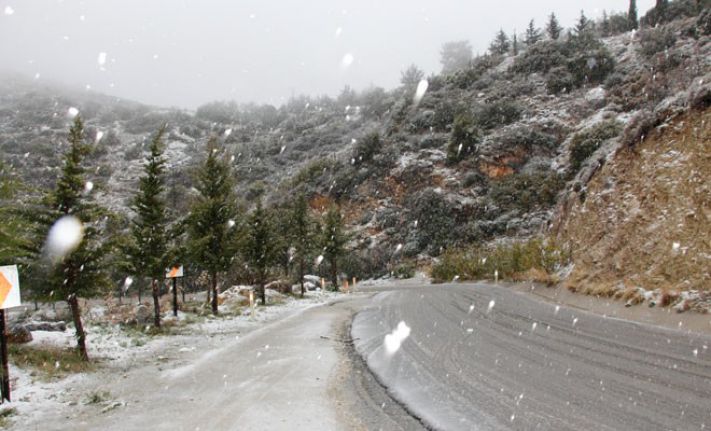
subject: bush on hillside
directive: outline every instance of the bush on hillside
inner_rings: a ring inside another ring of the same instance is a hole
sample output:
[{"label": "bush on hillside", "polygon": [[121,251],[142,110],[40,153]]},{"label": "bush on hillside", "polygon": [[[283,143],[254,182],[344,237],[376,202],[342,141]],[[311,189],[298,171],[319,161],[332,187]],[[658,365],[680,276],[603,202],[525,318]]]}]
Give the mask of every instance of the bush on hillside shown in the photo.
[{"label": "bush on hillside", "polygon": [[480,133],[478,128],[476,127],[474,119],[468,113],[462,113],[455,118],[450,138],[447,147],[447,159],[449,163],[455,163],[461,161],[476,150],[476,146],[480,141]]},{"label": "bush on hillside", "polygon": [[630,148],[634,147],[644,139],[660,122],[659,118],[652,112],[647,110],[642,110],[629,120],[623,132],[621,140],[623,145]]},{"label": "bush on hillside", "polygon": [[456,225],[452,207],[446,200],[442,193],[438,193],[432,189],[425,189],[412,195],[406,200],[405,205],[409,210],[408,222],[411,227],[417,222],[417,226],[413,231],[414,239],[418,250],[427,252],[432,255],[437,255],[452,241]]},{"label": "bush on hillside", "polygon": [[614,71],[615,63],[613,58],[608,49],[603,46],[597,48],[576,52],[569,58],[567,67],[573,79],[574,84],[578,87],[584,85],[596,85],[602,83],[608,75]]},{"label": "bush on hillside", "polygon": [[678,0],[665,3],[664,7],[655,7],[649,10],[649,12],[640,19],[641,25],[647,27],[653,27],[686,17],[694,17],[711,8],[711,0]]},{"label": "bush on hillside", "polygon": [[574,135],[571,141],[570,148],[570,172],[572,176],[579,171],[585,161],[606,141],[615,137],[619,136],[622,130],[622,125],[618,122],[614,120],[609,120],[598,124],[582,131]]},{"label": "bush on hillside", "polygon": [[556,95],[569,92],[575,88],[575,83],[572,75],[566,67],[559,67],[550,71],[546,78],[546,88],[549,93]]},{"label": "bush on hillside", "polygon": [[530,47],[523,53],[517,57],[511,69],[514,73],[523,74],[541,73],[544,74],[557,67],[565,66],[567,61],[568,54],[568,48],[564,42],[552,40],[540,42]]},{"label": "bush on hillside", "polygon": [[621,13],[613,13],[609,18],[609,36],[612,36],[620,34],[625,33],[630,30],[630,21],[627,14]]},{"label": "bush on hillside", "polygon": [[356,166],[361,164],[370,162],[376,154],[380,152],[382,144],[379,133],[377,132],[371,132],[356,141],[353,150],[352,157]]},{"label": "bush on hillside", "polygon": [[503,133],[495,138],[500,143],[503,148],[509,148],[522,147],[531,152],[540,149],[548,151],[555,148],[557,141],[555,137],[549,134],[533,129],[529,126],[516,126],[506,129]]},{"label": "bush on hillside", "polygon": [[523,110],[518,104],[511,100],[507,99],[502,99],[494,102],[481,105],[475,108],[473,113],[473,117],[475,125],[485,130],[495,129],[512,123],[520,119]]},{"label": "bush on hillside", "polygon": [[576,87],[588,84],[600,84],[614,69],[614,60],[608,49],[590,33],[574,37],[565,42],[559,41],[549,41],[538,43],[517,58],[512,68],[513,73],[524,74],[539,73],[547,75],[547,87],[550,93],[557,94],[569,91]]},{"label": "bush on hillside", "polygon": [[528,213],[532,210],[549,208],[554,205],[558,194],[565,184],[564,180],[557,173],[550,171],[514,174],[491,182],[488,198],[499,208],[505,211],[518,210]]},{"label": "bush on hillside", "polygon": [[507,245],[502,245],[492,248],[475,248],[467,250],[454,250],[446,252],[432,270],[432,277],[437,282],[443,282],[450,281],[457,277],[461,280],[471,280],[494,279],[496,272],[501,280],[532,278],[536,281],[541,281],[551,283],[555,281],[552,275],[570,262],[570,256],[559,244],[549,239],[534,238],[525,242],[519,242]]},{"label": "bush on hillside", "polygon": [[663,52],[672,47],[676,41],[676,36],[669,28],[663,27],[657,28],[645,29],[639,32],[639,52],[648,58],[660,52]]}]

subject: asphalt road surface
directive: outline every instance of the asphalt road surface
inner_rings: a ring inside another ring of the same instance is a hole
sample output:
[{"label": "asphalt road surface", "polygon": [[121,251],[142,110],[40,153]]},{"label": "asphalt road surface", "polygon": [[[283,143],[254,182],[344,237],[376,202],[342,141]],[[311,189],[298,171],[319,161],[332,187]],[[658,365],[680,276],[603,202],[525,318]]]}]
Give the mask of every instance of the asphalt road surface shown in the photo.
[{"label": "asphalt road surface", "polygon": [[[711,429],[711,337],[703,335],[610,318],[547,302],[516,290],[481,284],[457,284],[453,285],[415,286],[377,293],[369,308],[356,315],[351,332],[357,351],[364,357],[375,376],[408,411],[432,428],[452,430],[690,430]],[[403,321],[411,331],[396,352],[388,354],[383,338]]]}]

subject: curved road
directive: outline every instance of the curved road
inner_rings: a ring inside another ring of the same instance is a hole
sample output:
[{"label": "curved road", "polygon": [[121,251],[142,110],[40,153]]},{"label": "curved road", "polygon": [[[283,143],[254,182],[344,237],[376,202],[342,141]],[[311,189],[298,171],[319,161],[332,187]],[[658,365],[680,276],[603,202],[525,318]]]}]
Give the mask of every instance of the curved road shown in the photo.
[{"label": "curved road", "polygon": [[[373,298],[373,306],[356,315],[351,332],[355,346],[375,375],[411,413],[433,428],[472,430],[690,430],[711,429],[711,337],[604,317],[538,300],[516,290],[481,284],[455,284],[404,288],[380,293]],[[395,354],[388,355],[383,345],[385,334],[392,332],[402,320],[412,331]]]}]

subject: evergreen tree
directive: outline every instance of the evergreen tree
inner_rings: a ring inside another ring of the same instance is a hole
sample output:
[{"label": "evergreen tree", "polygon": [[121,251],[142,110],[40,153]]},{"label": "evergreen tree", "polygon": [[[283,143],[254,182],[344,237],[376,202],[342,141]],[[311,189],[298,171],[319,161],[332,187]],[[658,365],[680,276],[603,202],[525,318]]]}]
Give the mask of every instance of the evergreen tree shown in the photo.
[{"label": "evergreen tree", "polygon": [[415,65],[411,64],[405,71],[401,72],[401,84],[407,87],[416,87],[419,83],[424,77],[424,72]]},{"label": "evergreen tree", "polygon": [[328,210],[324,220],[323,241],[324,258],[330,263],[330,270],[331,280],[335,291],[339,290],[338,279],[338,270],[339,260],[346,254],[345,246],[348,239],[344,231],[344,226],[340,208],[334,204]]},{"label": "evergreen tree", "polygon": [[531,46],[540,41],[541,39],[541,30],[535,27],[535,20],[530,20],[529,24],[526,30],[525,37],[525,42],[527,46]]},{"label": "evergreen tree", "polygon": [[154,307],[154,323],[157,328],[161,326],[159,297],[160,293],[160,286],[165,276],[165,268],[169,265],[168,222],[165,199],[165,161],[163,157],[163,144],[162,140],[165,132],[165,125],[158,130],[153,138],[150,147],[150,152],[145,161],[145,174],[139,181],[139,186],[132,207],[136,215],[132,222],[131,231],[133,243],[129,247],[128,254],[132,274],[150,278]]},{"label": "evergreen tree", "polygon": [[656,0],[655,8],[656,12],[657,19],[656,22],[657,24],[665,22],[667,13],[668,5],[669,4],[668,0]]},{"label": "evergreen tree", "polygon": [[238,231],[235,227],[235,220],[237,216],[237,209],[233,192],[233,181],[231,167],[228,161],[217,148],[216,138],[212,138],[208,143],[208,155],[197,174],[196,185],[199,195],[193,203],[187,221],[189,241],[189,253],[202,269],[206,270],[210,277],[211,304],[213,314],[218,315],[218,299],[217,294],[218,274],[227,270],[231,264],[236,250]]},{"label": "evergreen tree", "polygon": [[611,33],[611,29],[609,16],[605,10],[603,10],[603,15],[601,25],[601,32],[603,37],[608,37]]},{"label": "evergreen tree", "polygon": [[512,52],[514,56],[517,56],[519,52],[518,43],[517,33],[514,31],[513,37],[512,48]]},{"label": "evergreen tree", "polygon": [[639,25],[638,16],[638,12],[636,4],[636,0],[630,0],[629,8],[627,17],[629,22],[629,29],[634,30],[638,29]]},{"label": "evergreen tree", "polygon": [[258,202],[256,208],[249,217],[246,250],[246,257],[254,273],[262,305],[266,305],[266,301],[265,286],[274,257],[274,242],[273,227],[268,213],[263,208],[261,202]]},{"label": "evergreen tree", "polygon": [[503,55],[509,52],[511,48],[511,44],[509,38],[503,30],[502,28],[497,34],[494,40],[490,45],[489,49],[492,54],[497,55]]},{"label": "evergreen tree", "polygon": [[585,15],[582,9],[578,21],[575,26],[574,32],[577,37],[580,37],[586,34],[590,28],[590,24],[591,26],[589,19]]},{"label": "evergreen tree", "polygon": [[[46,298],[63,298],[68,302],[75,327],[79,354],[84,360],[89,361],[86,346],[86,335],[82,321],[78,296],[91,297],[104,291],[110,284],[105,268],[105,259],[112,250],[113,242],[105,237],[105,212],[93,203],[85,185],[83,161],[91,149],[84,141],[84,128],[80,117],[76,115],[68,137],[70,148],[64,156],[64,162],[61,173],[54,190],[48,192],[43,201],[43,206],[24,211],[28,221],[32,226],[32,239],[25,251],[28,257],[23,266],[30,285],[34,286]],[[63,249],[61,254],[51,254],[51,241],[44,248],[45,240],[56,221],[79,227],[77,234],[63,240],[79,241],[74,249]]]},{"label": "evergreen tree", "polygon": [[280,205],[271,208],[268,212],[270,216],[272,232],[272,241],[274,258],[275,264],[279,265],[285,278],[289,280],[291,258],[293,250],[291,250],[290,239],[291,228],[290,211],[286,205]]},{"label": "evergreen tree", "polygon": [[309,214],[309,206],[304,194],[299,195],[294,203],[291,215],[291,223],[290,242],[293,249],[293,256],[298,269],[299,281],[301,289],[301,297],[303,298],[305,292],[304,283],[304,279],[306,268],[306,262],[313,252],[313,244],[315,243],[314,232],[316,227],[316,223]]},{"label": "evergreen tree", "polygon": [[21,186],[21,184],[9,167],[0,160],[0,220],[3,220],[0,224],[0,265],[13,264],[17,261],[21,254],[22,233],[24,229],[22,225],[22,219],[13,209],[13,200]]},{"label": "evergreen tree", "polygon": [[560,25],[554,13],[551,13],[549,20],[546,26],[546,32],[550,38],[550,39],[554,40],[558,40],[561,34],[563,29]]}]

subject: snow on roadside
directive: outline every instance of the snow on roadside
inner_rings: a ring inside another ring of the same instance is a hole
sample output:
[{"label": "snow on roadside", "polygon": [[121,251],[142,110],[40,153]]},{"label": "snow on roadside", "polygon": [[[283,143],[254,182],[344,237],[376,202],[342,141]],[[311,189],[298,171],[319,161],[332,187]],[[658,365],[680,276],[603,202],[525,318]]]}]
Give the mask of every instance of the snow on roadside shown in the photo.
[{"label": "snow on roadside", "polygon": [[[21,426],[23,418],[71,408],[87,396],[81,385],[86,385],[94,373],[98,376],[102,372],[127,372],[133,367],[156,360],[166,360],[168,355],[172,358],[194,351],[197,340],[218,336],[232,335],[239,337],[271,322],[300,311],[332,301],[339,297],[339,292],[306,292],[304,300],[286,296],[285,302],[257,308],[254,318],[249,315],[249,307],[242,308],[243,314],[221,317],[208,316],[193,323],[185,323],[189,314],[180,312],[177,319],[186,325],[177,327],[177,334],[150,336],[141,332],[140,328],[133,330],[116,325],[97,324],[98,313],[86,322],[89,356],[100,364],[96,372],[71,374],[58,380],[43,380],[30,369],[21,368],[11,362],[12,402],[6,406],[16,408],[16,414],[10,417],[15,426]],[[33,331],[33,341],[26,346],[33,347],[46,346],[64,348],[76,346],[73,326],[63,332]],[[164,321],[175,320],[171,313]]]}]

